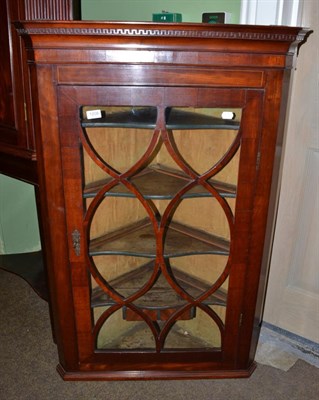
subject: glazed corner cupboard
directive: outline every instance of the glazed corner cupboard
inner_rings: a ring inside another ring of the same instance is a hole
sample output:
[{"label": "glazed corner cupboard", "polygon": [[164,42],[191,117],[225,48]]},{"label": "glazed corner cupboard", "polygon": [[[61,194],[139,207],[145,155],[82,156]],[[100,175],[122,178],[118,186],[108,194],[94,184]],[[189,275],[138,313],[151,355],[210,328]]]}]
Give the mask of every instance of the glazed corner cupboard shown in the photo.
[{"label": "glazed corner cupboard", "polygon": [[275,204],[283,126],[290,74],[298,46],[306,39],[307,31],[299,28],[225,25],[82,22],[34,22],[15,25],[25,41],[32,92],[32,104],[36,143],[43,224],[54,331],[59,354],[58,372],[67,380],[88,379],[158,379],[236,377],[248,377],[255,368],[254,358],[259,332]]}]

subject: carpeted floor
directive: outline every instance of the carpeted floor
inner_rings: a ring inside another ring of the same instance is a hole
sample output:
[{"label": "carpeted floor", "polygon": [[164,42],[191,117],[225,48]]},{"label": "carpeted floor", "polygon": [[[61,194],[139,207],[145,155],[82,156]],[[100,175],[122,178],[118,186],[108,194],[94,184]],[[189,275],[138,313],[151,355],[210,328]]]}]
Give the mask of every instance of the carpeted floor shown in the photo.
[{"label": "carpeted floor", "polygon": [[56,348],[52,341],[47,304],[37,296],[25,282],[16,276],[0,270],[0,400],[69,400],[97,400],[101,399],[110,400],[143,400],[148,399],[155,400],[159,399],[180,400],[279,400],[314,400],[319,398],[319,369],[300,359],[286,372],[279,369],[263,365],[259,365],[250,379],[224,380],[164,381],[91,382],[64,382],[56,372],[57,358]]}]

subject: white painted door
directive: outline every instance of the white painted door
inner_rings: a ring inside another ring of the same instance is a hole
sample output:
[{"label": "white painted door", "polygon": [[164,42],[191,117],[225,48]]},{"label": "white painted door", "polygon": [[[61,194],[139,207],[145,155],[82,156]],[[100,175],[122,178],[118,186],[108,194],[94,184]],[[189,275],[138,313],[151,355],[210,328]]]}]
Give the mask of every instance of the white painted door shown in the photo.
[{"label": "white painted door", "polygon": [[296,70],[292,81],[291,100],[287,121],[287,132],[278,213],[264,314],[264,321],[313,341],[319,344],[319,181],[319,19],[319,0],[241,0],[241,23],[256,24],[274,24],[303,26],[312,28],[314,32],[309,38],[307,44],[301,47]]},{"label": "white painted door", "polygon": [[293,82],[288,120],[282,180],[278,212],[264,316],[264,320],[274,325],[319,343],[319,51],[319,2],[315,0],[305,0],[302,5],[302,26],[310,26],[314,31],[307,43],[301,47]]}]

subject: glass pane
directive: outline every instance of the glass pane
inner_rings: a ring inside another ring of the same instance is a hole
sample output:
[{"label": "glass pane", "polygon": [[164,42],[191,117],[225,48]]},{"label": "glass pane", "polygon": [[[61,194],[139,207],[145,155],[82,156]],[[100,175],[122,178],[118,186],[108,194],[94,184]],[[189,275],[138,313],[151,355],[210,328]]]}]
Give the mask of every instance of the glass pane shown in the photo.
[{"label": "glass pane", "polygon": [[[100,350],[116,350],[120,349],[133,350],[141,349],[155,351],[155,340],[151,329],[143,320],[127,320],[126,317],[127,310],[123,308],[111,314],[104,323],[98,333],[96,343],[96,348]],[[97,322],[102,313],[110,311],[108,309],[99,308],[94,310],[94,320]],[[131,314],[136,315],[138,319],[138,315],[131,311]]]},{"label": "glass pane", "polygon": [[[188,108],[174,107],[167,109],[166,115],[166,128],[169,133],[169,147],[173,149],[176,155],[175,156],[191,167],[198,174],[202,174],[208,171],[215,165],[221,161],[227,153],[234,153],[232,146],[238,134],[240,124],[241,110],[228,110],[225,116],[225,109],[199,108]],[[223,119],[227,117],[231,119]]]},{"label": "glass pane", "polygon": [[[85,185],[108,178],[109,177],[98,164],[98,157],[107,166],[111,169],[119,173],[123,173],[135,165],[138,160],[142,157],[150,144],[152,138],[157,116],[157,110],[153,107],[113,107],[98,106],[94,107],[83,107],[81,124],[84,133],[83,144],[85,147],[84,155]],[[98,118],[91,118],[89,114],[93,112],[97,114],[90,114]]]},{"label": "glass pane", "polygon": [[105,256],[98,256],[92,257],[92,262],[93,273],[98,275],[102,282],[107,284],[107,286],[99,285],[93,277],[92,280],[92,307],[115,304],[117,299],[113,294],[120,296],[125,299],[135,295],[142,296],[144,286],[153,284],[156,278],[155,265],[154,259],[145,264],[145,259],[137,257],[116,255],[109,255]]},{"label": "glass pane", "polygon": [[156,246],[154,229],[150,219],[142,203],[135,198],[110,197],[105,198],[97,205],[92,216],[89,235],[90,239],[90,255],[115,254],[122,254],[151,257],[156,256]]},{"label": "glass pane", "polygon": [[[164,349],[192,349],[196,348],[207,349],[216,349],[221,347],[221,333],[218,325],[210,315],[198,307],[196,307],[193,318],[182,320],[183,319],[177,321],[169,332],[165,341]],[[225,308],[219,307],[222,314],[225,312]],[[220,318],[216,313],[216,319]]]},{"label": "glass pane", "polygon": [[195,299],[203,295],[209,291],[214,284],[218,285],[217,291],[206,297],[205,303],[209,304],[219,304],[226,305],[227,299],[227,293],[228,285],[226,284],[221,288],[217,282],[221,283],[228,277],[223,275],[227,266],[228,257],[217,255],[195,255],[175,258],[171,262],[170,268],[177,283],[185,292]]}]

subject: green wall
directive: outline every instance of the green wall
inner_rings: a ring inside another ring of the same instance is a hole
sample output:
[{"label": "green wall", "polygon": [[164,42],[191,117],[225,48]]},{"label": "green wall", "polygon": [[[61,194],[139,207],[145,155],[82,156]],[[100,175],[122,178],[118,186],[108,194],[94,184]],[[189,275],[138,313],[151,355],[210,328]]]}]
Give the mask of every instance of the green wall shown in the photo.
[{"label": "green wall", "polygon": [[35,198],[33,186],[0,174],[0,254],[8,254],[24,252],[35,251],[40,249],[40,242]]},{"label": "green wall", "polygon": [[239,23],[240,8],[241,0],[162,0],[158,1],[152,0],[82,0],[82,19],[89,20],[117,20],[140,21],[152,21],[152,13],[159,13],[163,10],[171,12],[177,12],[182,14],[183,22],[202,22],[202,12],[221,12],[223,11],[231,13],[231,23]]}]

